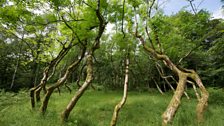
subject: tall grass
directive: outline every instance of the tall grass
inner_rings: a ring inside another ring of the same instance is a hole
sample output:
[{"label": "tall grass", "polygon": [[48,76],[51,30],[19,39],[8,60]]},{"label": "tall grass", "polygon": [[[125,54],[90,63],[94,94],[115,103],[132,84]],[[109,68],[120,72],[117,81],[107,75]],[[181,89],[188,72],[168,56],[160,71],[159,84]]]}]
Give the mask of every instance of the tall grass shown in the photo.
[{"label": "tall grass", "polygon": [[[0,94],[0,126],[61,126],[60,114],[66,106],[75,92],[74,90],[71,94],[64,92],[59,95],[58,93],[54,93],[50,100],[50,102],[46,113],[44,116],[40,114],[38,108],[40,105],[39,103],[34,111],[30,108],[29,95],[23,91],[17,94],[2,92]],[[124,107],[121,111],[119,115],[118,126],[161,126],[161,115],[166,108],[167,105],[172,96],[172,92],[165,95],[162,95],[156,92],[152,91],[153,92],[129,92],[127,102]],[[78,103],[70,115],[69,120],[63,125],[68,126],[108,126],[110,122],[112,115],[114,107],[118,101],[122,98],[122,92],[110,91],[96,91],[88,90],[83,96]],[[206,121],[201,125],[206,126],[224,126],[224,94],[223,90],[210,89],[210,97],[208,110],[207,110],[205,115]],[[195,110],[197,102],[196,98],[191,98],[191,100],[187,100],[186,98],[183,98],[182,103],[179,110],[176,115],[173,124],[175,126],[197,126]]]}]

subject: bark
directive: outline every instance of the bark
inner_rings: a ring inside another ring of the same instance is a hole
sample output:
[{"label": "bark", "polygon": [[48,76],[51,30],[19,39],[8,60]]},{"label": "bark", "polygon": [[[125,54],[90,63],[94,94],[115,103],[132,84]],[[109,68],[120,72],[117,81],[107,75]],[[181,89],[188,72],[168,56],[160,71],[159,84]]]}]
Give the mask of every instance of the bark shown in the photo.
[{"label": "bark", "polygon": [[169,123],[167,122],[171,122],[171,120],[173,120],[175,114],[181,102],[181,100],[180,102],[182,96],[184,93],[184,91],[186,83],[187,75],[181,72],[177,75],[179,76],[179,80],[178,85],[172,99],[171,100],[166,110],[163,114],[163,116],[162,114],[163,120],[162,125],[165,126]]},{"label": "bark", "polygon": [[45,94],[44,99],[40,108],[40,110],[42,113],[43,115],[46,112],[47,106],[51,95],[55,89],[60,87],[60,86],[64,84],[64,83],[67,79],[71,73],[72,73],[82,60],[85,54],[86,49],[84,46],[84,50],[83,48],[81,56],[79,59],[75,61],[69,66],[68,67],[66,70],[65,74],[59,79],[58,79],[57,83],[51,86],[47,89],[47,93]]},{"label": "bark", "polygon": [[126,61],[125,76],[124,87],[123,96],[120,102],[115,106],[112,118],[110,125],[111,126],[116,126],[117,120],[118,120],[118,116],[119,112],[124,105],[127,99],[128,87],[128,80],[129,66],[129,60],[127,57]]},{"label": "bark", "polygon": [[30,93],[31,103],[31,107],[34,108],[35,107],[35,103],[34,90],[31,90]]},{"label": "bark", "polygon": [[30,98],[31,102],[30,100],[31,104],[31,107],[34,108],[35,108],[35,91],[39,88],[41,88],[41,85],[39,85],[30,89]]},{"label": "bark", "polygon": [[40,87],[35,91],[36,101],[37,102],[39,102],[41,100],[40,95],[40,94],[42,87]]},{"label": "bark", "polygon": [[47,93],[45,94],[43,102],[40,108],[40,111],[43,113],[41,114],[45,114],[47,107],[50,97],[53,92],[55,88],[52,86],[47,89]]},{"label": "bark", "polygon": [[63,122],[67,120],[69,116],[70,113],[78,101],[81,96],[82,96],[85,91],[89,86],[91,82],[93,79],[93,68],[92,63],[93,65],[92,60],[92,55],[88,55],[87,58],[87,74],[86,79],[84,83],[79,89],[69,103],[64,111],[62,112],[61,117]]},{"label": "bark", "polygon": [[208,100],[209,94],[205,87],[204,86],[198,74],[194,71],[192,71],[192,74],[190,76],[196,83],[198,86],[201,92],[201,96],[197,105],[196,109],[197,115],[197,119],[199,123],[203,122],[204,121],[203,114],[208,105]]}]

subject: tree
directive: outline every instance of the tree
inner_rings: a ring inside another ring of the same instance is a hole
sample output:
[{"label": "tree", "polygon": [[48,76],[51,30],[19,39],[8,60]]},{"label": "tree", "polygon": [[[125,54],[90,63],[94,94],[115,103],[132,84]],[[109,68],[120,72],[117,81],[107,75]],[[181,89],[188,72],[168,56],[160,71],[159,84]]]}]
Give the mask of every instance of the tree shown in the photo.
[{"label": "tree", "polygon": [[96,49],[100,48],[100,39],[103,33],[106,26],[106,22],[102,14],[101,13],[101,2],[102,1],[98,0],[95,12],[97,18],[99,22],[98,31],[94,40],[94,42],[92,46],[88,52],[87,59],[87,75],[84,83],[83,84],[76,93],[69,103],[64,111],[62,112],[61,117],[63,122],[67,120],[70,113],[75,106],[79,99],[88,87],[93,79],[93,56]]},{"label": "tree", "polygon": [[[0,48],[5,49],[0,51],[0,71],[3,76],[1,79],[2,87],[14,87],[19,79],[27,72],[32,79],[28,79],[21,81],[27,86],[32,87],[30,91],[32,109],[34,108],[36,101],[40,101],[41,91],[45,91],[40,109],[43,114],[47,111],[48,104],[55,89],[58,89],[71,79],[79,82],[82,77],[84,81],[67,106],[61,114],[61,118],[63,122],[67,120],[71,112],[79,100],[92,82],[100,83],[96,85],[111,89],[120,89],[124,86],[124,96],[114,109],[114,115],[110,124],[115,126],[119,111],[125,103],[128,89],[137,90],[141,91],[150,88],[159,88],[162,92],[170,89],[174,90],[174,94],[166,110],[163,114],[163,125],[166,125],[172,121],[179,106],[183,93],[187,96],[185,92],[185,86],[189,83],[200,89],[201,93],[198,95],[197,116],[199,122],[203,120],[203,113],[207,105],[208,93],[201,80],[212,80],[214,84],[221,85],[222,77],[217,75],[223,73],[223,52],[221,48],[223,44],[223,20],[211,20],[209,13],[203,10],[194,10],[194,14],[184,10],[174,15],[166,16],[158,8],[156,0],[132,0],[124,1],[110,0],[112,1],[102,0],[93,1],[87,0],[80,0],[74,1],[70,0],[60,1],[56,0],[50,1],[33,1],[32,2],[12,0],[0,2],[2,7],[0,11],[4,14],[0,16]],[[107,22],[114,26],[114,30],[105,32]],[[206,77],[201,79],[197,73]],[[14,76],[7,77],[9,74]],[[207,54],[209,54],[209,58],[207,59]],[[11,63],[3,62],[1,61],[6,61]]]},{"label": "tree", "polygon": [[[135,30],[130,31],[135,37],[139,39],[139,40],[143,46],[143,47],[151,56],[157,60],[161,60],[166,66],[178,76],[178,84],[175,92],[166,110],[163,114],[163,125],[167,125],[170,121],[171,122],[179,106],[181,98],[184,92],[185,86],[188,78],[190,78],[195,81],[201,91],[201,97],[197,106],[197,118],[200,123],[203,119],[203,113],[207,105],[208,97],[208,93],[204,86],[203,85],[201,80],[197,73],[193,70],[183,68],[174,64],[170,59],[165,53],[163,48],[162,48],[157,29],[157,25],[156,25],[152,23],[151,28],[154,34],[153,35],[154,38],[152,40],[152,35],[149,35],[148,28],[148,26],[143,24],[149,24],[148,23],[149,20],[148,20],[150,16],[151,10],[155,1],[156,0],[153,0],[151,4],[147,3],[146,4],[146,5],[142,4],[138,4],[138,5],[131,3],[134,9],[135,13],[137,13],[138,14],[140,19],[135,18],[135,25],[134,23]],[[150,42],[150,47],[146,42],[145,36],[149,37],[147,38]],[[150,10],[142,10],[142,8],[148,8],[147,5],[149,6]],[[157,44],[157,48],[156,49],[154,45],[155,43]],[[145,26],[145,32],[143,31]]]}]

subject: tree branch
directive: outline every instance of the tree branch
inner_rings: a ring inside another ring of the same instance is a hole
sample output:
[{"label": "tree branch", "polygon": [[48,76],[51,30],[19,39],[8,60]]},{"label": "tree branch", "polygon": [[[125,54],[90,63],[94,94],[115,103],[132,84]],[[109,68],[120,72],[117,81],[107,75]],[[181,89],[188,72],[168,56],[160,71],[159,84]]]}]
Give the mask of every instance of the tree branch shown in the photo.
[{"label": "tree branch", "polygon": [[125,16],[124,12],[125,4],[125,0],[123,0],[123,4],[122,17],[122,30],[121,30],[123,34],[123,38],[125,38],[124,25],[124,14]]},{"label": "tree branch", "polygon": [[151,13],[153,5],[154,5],[156,0],[153,0],[152,3],[149,8],[148,13],[149,19],[151,17]]}]

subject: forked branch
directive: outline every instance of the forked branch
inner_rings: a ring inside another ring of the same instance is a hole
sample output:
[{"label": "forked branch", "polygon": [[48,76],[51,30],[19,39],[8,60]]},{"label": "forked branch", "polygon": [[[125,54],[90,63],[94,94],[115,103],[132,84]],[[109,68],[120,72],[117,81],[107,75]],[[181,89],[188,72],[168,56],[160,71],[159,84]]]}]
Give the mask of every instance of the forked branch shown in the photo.
[{"label": "forked branch", "polygon": [[197,105],[197,109],[196,110],[197,114],[197,118],[198,122],[202,122],[203,120],[203,114],[207,106],[207,105],[209,94],[202,83],[200,78],[197,73],[193,70],[186,69],[179,67],[178,67],[171,61],[167,55],[156,52],[157,51],[149,47],[145,44],[145,42],[144,38],[140,35],[136,33],[134,33],[135,37],[139,39],[140,40],[142,44],[144,49],[154,58],[158,60],[162,60],[165,65],[178,76],[179,79],[177,87],[171,100],[165,112],[164,112],[162,117],[163,117],[162,125],[165,126],[172,122],[173,119],[177,110],[178,110],[182,96],[184,93],[185,88],[187,80],[187,78],[190,78],[195,81],[199,88],[201,92],[201,97]]}]

